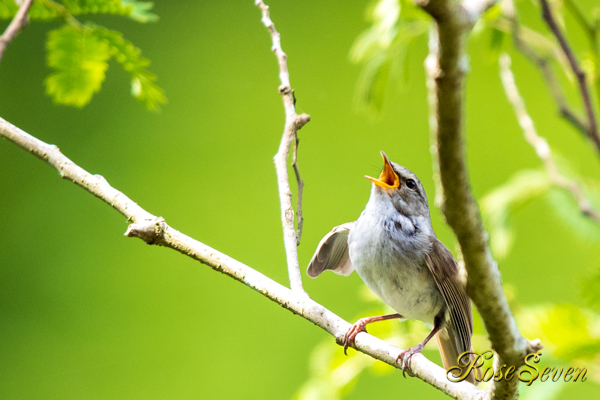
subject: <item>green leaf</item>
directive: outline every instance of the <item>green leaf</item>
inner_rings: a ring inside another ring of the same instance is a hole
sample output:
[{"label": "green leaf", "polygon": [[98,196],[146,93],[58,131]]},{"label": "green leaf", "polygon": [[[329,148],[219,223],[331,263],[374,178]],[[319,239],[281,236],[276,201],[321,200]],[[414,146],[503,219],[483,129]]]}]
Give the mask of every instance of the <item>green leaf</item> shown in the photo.
[{"label": "green leaf", "polygon": [[158,110],[161,103],[166,103],[166,98],[162,89],[155,84],[156,76],[147,70],[151,61],[141,56],[141,50],[125,39],[120,32],[112,31],[99,26],[94,26],[92,29],[93,34],[100,40],[104,41],[109,45],[111,56],[115,58],[130,75],[131,79],[131,93],[137,99],[148,109],[153,110]]},{"label": "green leaf", "polygon": [[563,380],[558,380],[557,382],[553,382],[544,384],[530,385],[532,386],[522,385],[520,387],[519,398],[522,400],[554,400],[559,398],[562,394],[564,389],[566,389],[566,382]]},{"label": "green leaf", "polygon": [[105,41],[100,40],[88,30],[81,30],[71,26],[65,26],[61,28],[50,31],[47,44],[47,63],[54,71],[45,81],[47,94],[51,96],[54,103],[82,107],[90,101],[93,94],[99,91],[104,80],[110,54],[109,47]]},{"label": "green leaf", "polygon": [[577,359],[581,360],[595,358],[600,352],[600,315],[588,310],[569,304],[559,304],[527,308],[518,313],[517,317],[518,323],[525,337],[541,339],[545,350],[558,359],[568,362]]},{"label": "green leaf", "polygon": [[482,213],[487,223],[490,234],[491,246],[495,256],[499,258],[505,257],[511,249],[514,238],[514,235],[510,227],[509,218],[521,207],[531,200],[547,193],[551,186],[550,181],[546,172],[537,170],[523,170],[514,175],[504,184],[486,195],[481,201]]},{"label": "green leaf", "polygon": [[589,271],[585,276],[582,283],[582,296],[586,301],[589,306],[596,312],[600,312],[600,269],[593,271]]},{"label": "green leaf", "polygon": [[378,0],[373,6],[369,8],[368,15],[372,23],[371,27],[362,33],[355,41],[350,52],[350,58],[352,62],[364,65],[358,80],[355,92],[355,104],[359,107],[378,113],[382,110],[386,89],[390,77],[401,78],[405,70],[404,66],[407,55],[408,46],[414,38],[426,32],[430,22],[423,18],[423,13],[413,4],[409,2],[396,0]]},{"label": "green leaf", "polygon": [[492,28],[491,43],[491,48],[496,51],[501,49],[504,39],[504,38],[506,34],[500,30],[495,28]]},{"label": "green leaf", "polygon": [[127,0],[122,0],[123,6],[131,10],[128,15],[131,19],[144,23],[149,22],[154,22],[158,21],[159,17],[157,15],[150,12],[154,5],[152,2],[139,1]]},{"label": "green leaf", "polygon": [[[72,15],[96,15],[100,14],[119,15],[127,16],[131,19],[141,23],[154,22],[158,20],[158,16],[149,11],[155,6],[152,2],[128,0],[64,0],[59,3],[52,3],[46,4],[42,1],[35,1],[32,6],[29,12],[29,18],[32,20],[47,20],[65,18],[59,11],[63,6],[66,12]],[[14,0],[0,0],[0,19],[12,19],[16,13],[19,7]]]},{"label": "green leaf", "polygon": [[364,107],[380,113],[382,111],[385,91],[387,85],[390,66],[389,60],[382,54],[377,57],[373,57],[364,66],[359,77],[355,91],[355,104],[359,107]]},{"label": "green leaf", "polygon": [[158,110],[159,104],[167,102],[163,92],[154,82],[157,77],[148,71],[149,60],[141,56],[141,50],[123,38],[121,33],[91,24],[82,29],[70,26],[66,26],[50,33],[47,47],[48,51],[48,65],[56,71],[46,79],[46,90],[56,103],[81,107],[88,103],[94,93],[100,90],[101,85],[104,80],[109,58],[115,58],[130,75],[132,95],[151,110]]},{"label": "green leaf", "polygon": [[11,0],[1,0],[0,3],[0,18],[5,19],[9,19],[13,17],[16,13],[17,12],[19,7],[17,3],[15,1]]},{"label": "green leaf", "polygon": [[[52,19],[57,18],[58,14],[56,10],[46,7],[46,5],[38,1],[34,1],[28,13],[29,20],[48,20]],[[19,8],[19,6],[16,1],[12,0],[0,0],[0,19],[12,19],[16,14]]]},{"label": "green leaf", "polygon": [[310,373],[309,378],[302,386],[294,397],[297,400],[332,400],[341,399],[345,393],[351,390],[361,373],[367,368],[375,363],[374,359],[356,354],[352,349],[347,358],[340,347],[333,340],[329,339],[316,347],[310,358]]}]

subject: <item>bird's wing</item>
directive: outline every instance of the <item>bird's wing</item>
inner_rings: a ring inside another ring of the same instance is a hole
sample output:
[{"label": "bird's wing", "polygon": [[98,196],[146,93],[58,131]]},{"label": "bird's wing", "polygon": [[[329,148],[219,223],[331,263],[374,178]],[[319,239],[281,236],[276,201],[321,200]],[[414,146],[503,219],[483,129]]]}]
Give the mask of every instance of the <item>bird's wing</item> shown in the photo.
[{"label": "bird's wing", "polygon": [[448,249],[436,237],[432,241],[432,246],[430,251],[425,258],[427,265],[430,270],[439,289],[449,309],[449,315],[452,326],[457,348],[458,354],[471,350],[471,339],[473,331],[473,327],[472,306],[463,284],[459,278],[458,264]]},{"label": "bird's wing", "polygon": [[348,243],[348,236],[350,231],[354,225],[354,222],[349,222],[336,227],[323,238],[319,244],[311,260],[306,273],[313,278],[317,277],[325,270],[331,270],[336,273],[347,276],[353,272],[354,268],[349,258]]}]

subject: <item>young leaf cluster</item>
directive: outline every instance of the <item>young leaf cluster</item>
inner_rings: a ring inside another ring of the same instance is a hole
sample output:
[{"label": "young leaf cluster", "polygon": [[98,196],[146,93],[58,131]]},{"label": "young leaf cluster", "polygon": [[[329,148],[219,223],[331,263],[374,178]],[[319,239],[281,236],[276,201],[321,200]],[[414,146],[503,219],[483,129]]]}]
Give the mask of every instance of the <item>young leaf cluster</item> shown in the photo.
[{"label": "young leaf cluster", "polygon": [[[158,17],[150,11],[153,5],[151,2],[127,0],[64,0],[60,3],[50,0],[36,0],[28,13],[31,21],[56,19],[65,21],[65,25],[49,32],[46,45],[47,55],[47,64],[53,71],[45,80],[46,92],[56,104],[82,107],[90,102],[94,94],[99,91],[105,79],[110,60],[115,59],[130,76],[131,94],[149,110],[158,110],[160,105],[166,102],[166,98],[161,88],[155,84],[156,76],[148,71],[149,60],[141,56],[141,50],[123,37],[122,33],[91,23],[81,24],[74,16],[86,15],[110,14],[124,16],[141,23],[157,21]],[[0,19],[10,19],[17,13],[18,5],[12,0],[0,0]]]}]

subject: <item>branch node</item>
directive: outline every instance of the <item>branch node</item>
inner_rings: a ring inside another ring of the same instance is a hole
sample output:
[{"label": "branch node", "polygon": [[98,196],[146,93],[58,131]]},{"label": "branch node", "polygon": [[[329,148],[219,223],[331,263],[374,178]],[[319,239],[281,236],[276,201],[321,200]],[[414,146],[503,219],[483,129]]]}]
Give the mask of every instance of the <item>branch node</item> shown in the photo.
[{"label": "branch node", "polygon": [[166,229],[167,225],[163,217],[155,217],[157,218],[148,220],[138,223],[130,224],[124,235],[128,237],[136,237],[141,239],[148,244],[151,245],[155,244],[160,245],[165,242],[164,233]]},{"label": "branch node", "polygon": [[94,174],[94,178],[95,176],[98,180],[102,181],[102,183],[109,185],[108,181],[101,175],[99,174]]},{"label": "branch node", "polygon": [[280,93],[280,94],[284,95],[288,95],[292,93],[292,89],[287,85],[280,85],[278,89]]},{"label": "branch node", "polygon": [[301,129],[304,125],[310,121],[310,115],[303,113],[304,114],[297,115],[295,121],[295,125],[297,130]]},{"label": "branch node", "polygon": [[527,354],[535,353],[543,349],[544,347],[539,338],[527,342]]}]

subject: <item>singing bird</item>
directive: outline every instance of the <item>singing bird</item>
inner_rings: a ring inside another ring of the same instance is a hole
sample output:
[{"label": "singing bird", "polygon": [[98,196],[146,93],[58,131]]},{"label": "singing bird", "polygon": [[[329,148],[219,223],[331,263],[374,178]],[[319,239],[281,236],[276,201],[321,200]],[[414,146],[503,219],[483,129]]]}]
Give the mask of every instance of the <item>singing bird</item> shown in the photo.
[{"label": "singing bird", "polygon": [[[471,350],[471,340],[473,329],[472,304],[466,292],[466,285],[460,278],[458,264],[448,249],[437,238],[432,227],[427,199],[423,186],[415,174],[406,168],[389,160],[385,153],[381,152],[384,163],[383,170],[378,179],[366,176],[372,183],[369,201],[357,221],[337,226],[321,240],[309,265],[307,272],[310,277],[318,277],[325,269],[347,276],[355,270],[370,289],[397,313],[360,319],[347,332],[344,339],[344,353],[349,346],[353,346],[356,335],[360,332],[366,332],[366,325],[373,322],[390,319],[413,319],[422,321],[432,328],[431,332],[422,342],[400,354],[397,360],[405,372],[413,355],[421,352],[428,341],[435,335],[445,369],[458,365],[458,358],[463,352]],[[475,383],[472,373],[466,380]]]}]

